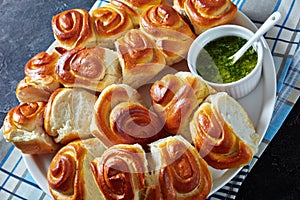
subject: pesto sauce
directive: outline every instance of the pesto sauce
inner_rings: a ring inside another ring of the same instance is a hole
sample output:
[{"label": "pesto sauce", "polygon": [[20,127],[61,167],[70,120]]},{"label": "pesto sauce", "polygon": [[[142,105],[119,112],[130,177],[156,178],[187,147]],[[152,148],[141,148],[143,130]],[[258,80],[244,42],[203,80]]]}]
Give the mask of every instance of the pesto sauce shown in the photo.
[{"label": "pesto sauce", "polygon": [[216,83],[228,83],[236,81],[244,77],[252,71],[255,67],[257,63],[257,53],[252,46],[248,49],[240,59],[234,64],[232,64],[232,61],[228,58],[239,50],[247,41],[247,40],[237,36],[224,36],[226,37],[219,38],[208,43],[200,52],[198,56],[196,61],[197,71],[205,80]]}]

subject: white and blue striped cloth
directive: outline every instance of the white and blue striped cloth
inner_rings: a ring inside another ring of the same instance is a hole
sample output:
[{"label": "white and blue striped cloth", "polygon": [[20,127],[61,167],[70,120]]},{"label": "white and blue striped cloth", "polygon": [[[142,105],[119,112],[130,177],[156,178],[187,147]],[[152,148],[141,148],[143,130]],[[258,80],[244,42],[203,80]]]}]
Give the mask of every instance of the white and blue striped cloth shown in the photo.
[{"label": "white and blue striped cloth", "polygon": [[[282,14],[282,18],[279,24],[276,26],[264,36],[269,46],[274,59],[277,75],[277,98],[273,115],[268,129],[261,145],[259,153],[255,156],[251,164],[243,168],[240,173],[222,188],[211,196],[209,199],[235,199],[241,185],[246,176],[269,143],[274,137],[299,97],[300,91],[300,51],[299,47],[300,33],[299,21],[300,13],[300,0],[271,0],[267,1],[255,0],[232,0],[244,14],[245,14],[259,27],[271,13],[278,10]],[[26,168],[20,151],[10,144],[5,142],[1,134],[0,139],[0,199],[53,199],[41,190]],[[98,7],[105,3],[105,1],[99,0],[95,2],[94,7]]]}]

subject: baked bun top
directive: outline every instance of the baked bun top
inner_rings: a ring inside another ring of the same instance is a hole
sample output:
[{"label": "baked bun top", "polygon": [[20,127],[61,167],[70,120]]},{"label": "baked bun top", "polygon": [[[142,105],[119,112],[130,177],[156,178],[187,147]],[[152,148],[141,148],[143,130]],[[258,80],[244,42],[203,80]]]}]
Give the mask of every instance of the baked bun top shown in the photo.
[{"label": "baked bun top", "polygon": [[199,107],[195,112],[192,120],[190,123],[190,129],[194,145],[198,149],[201,156],[206,160],[208,164],[214,168],[219,169],[237,168],[245,165],[249,163],[254,155],[257,151],[259,139],[259,135],[257,134],[252,122],[247,113],[240,104],[226,93],[221,92],[209,96]]}]

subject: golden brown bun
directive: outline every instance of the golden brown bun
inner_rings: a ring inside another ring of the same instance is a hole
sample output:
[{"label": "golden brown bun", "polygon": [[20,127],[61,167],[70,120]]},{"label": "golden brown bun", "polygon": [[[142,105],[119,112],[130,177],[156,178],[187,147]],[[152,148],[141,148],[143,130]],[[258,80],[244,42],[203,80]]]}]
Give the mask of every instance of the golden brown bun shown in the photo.
[{"label": "golden brown bun", "polygon": [[121,82],[121,76],[122,76],[118,58],[116,53],[111,50],[100,47],[91,47],[87,48],[82,48],[70,50],[65,52],[60,58],[56,67],[56,71],[58,76],[59,81],[66,87],[79,87],[91,90],[100,92],[107,86],[112,84]]},{"label": "golden brown bun", "polygon": [[[16,89],[16,96],[18,99],[20,103],[30,102],[43,101],[48,101],[49,97],[53,93],[49,91],[45,89],[46,88],[48,83],[51,84],[53,80],[50,76],[49,79],[45,79],[40,77],[36,77],[32,80],[31,78],[26,76],[26,77],[19,82]],[[58,88],[60,84],[58,83]]]},{"label": "golden brown bun", "polygon": [[144,12],[142,11],[146,10],[149,6],[158,5],[163,1],[159,0],[153,0],[155,1],[147,0],[111,0],[110,3],[124,10],[130,16],[135,27],[138,27],[140,18],[140,15]]},{"label": "golden brown bun", "polygon": [[246,112],[239,103],[226,93],[222,92],[209,96],[205,102],[201,104],[195,113],[191,122],[190,125],[193,141],[196,147],[199,151],[201,155],[207,162],[211,166],[217,169],[237,168],[248,164],[257,150],[257,147],[259,136],[256,132],[251,120]]},{"label": "golden brown bun", "polygon": [[174,8],[182,13],[184,10],[184,13],[188,18],[193,26],[196,34],[200,34],[206,30],[213,27],[220,25],[229,23],[236,16],[237,10],[237,5],[233,4],[231,0],[221,0],[217,1],[205,0],[174,0]]},{"label": "golden brown bun", "polygon": [[162,129],[163,125],[157,115],[144,106],[140,95],[136,90],[125,84],[114,84],[104,89],[98,98],[95,104],[95,114],[91,128],[92,134],[100,139],[105,145],[109,147],[116,144],[133,144],[138,143],[144,146],[153,141],[158,139],[163,136]]},{"label": "golden brown bun", "polygon": [[45,108],[46,102],[33,102],[29,103],[24,103],[11,109],[8,113],[4,121],[3,128],[3,135],[5,139],[9,142],[11,142],[19,149],[24,153],[29,154],[39,154],[52,153],[58,150],[61,147],[53,141],[53,138],[46,133],[43,126],[43,116]]},{"label": "golden brown bun", "polygon": [[88,200],[97,199],[104,199],[98,189],[89,166],[92,160],[96,157],[100,156],[105,151],[104,147],[98,139],[92,138],[93,139],[81,140],[77,140],[70,143],[60,149],[54,157],[51,162],[48,171],[47,175],[47,179],[50,191],[54,199],[84,199]]},{"label": "golden brown bun", "polygon": [[18,99],[21,103],[26,102],[47,101],[52,93],[61,86],[59,82],[55,71],[55,67],[57,62],[59,58],[58,54],[54,52],[52,53],[40,52],[28,61],[25,66],[24,70],[26,75],[24,79],[19,82],[16,89],[16,95]]},{"label": "golden brown bun", "polygon": [[123,83],[129,85],[134,88],[137,88],[143,85],[148,83],[154,77],[165,67],[165,59],[162,53],[156,46],[155,42],[139,30],[135,29],[132,29],[123,37],[117,40],[115,44],[117,49],[120,62],[122,69],[123,79]]},{"label": "golden brown bun", "polygon": [[169,74],[165,76],[160,80],[156,81],[152,86],[150,91],[153,107],[155,111],[163,120],[165,122],[164,127],[167,132],[174,134],[182,134],[185,138],[191,142],[191,137],[189,129],[189,123],[193,112],[200,103],[210,94],[215,92],[215,90],[205,83],[200,77],[193,74],[189,72],[178,72],[175,74]]},{"label": "golden brown bun", "polygon": [[123,10],[111,4],[107,4],[96,9],[91,13],[92,20],[95,30],[95,32],[97,40],[97,44],[101,46],[102,47],[104,47],[112,49],[114,48],[114,41],[116,40],[125,34],[128,30],[133,29],[133,24],[129,15]]},{"label": "golden brown bun", "polygon": [[138,200],[146,188],[146,180],[148,171],[147,166],[147,162],[145,153],[141,146],[137,144],[133,145],[120,144],[112,147],[106,150],[101,157],[99,157],[92,161],[91,166],[93,173],[94,178],[102,195],[108,200],[119,199],[123,199]]},{"label": "golden brown bun", "polygon": [[94,104],[96,100],[96,96],[83,89],[77,88],[59,88],[51,95],[45,111],[45,117],[44,124],[46,132],[54,137],[56,142],[64,144],[76,139],[82,139],[87,138],[92,136],[90,133],[90,126],[93,114],[93,110]]},{"label": "golden brown bun", "polygon": [[181,15],[182,15],[186,14],[184,12],[184,5],[186,1],[187,0],[173,0],[173,6],[176,11]]},{"label": "golden brown bun", "polygon": [[174,9],[170,6],[166,4],[159,5],[150,7],[143,12],[141,16],[140,25],[141,30],[147,34],[156,41],[157,46],[163,53],[166,59],[166,64],[170,66],[175,63],[179,62],[185,58],[188,52],[190,46],[195,38],[195,36],[189,26]]},{"label": "golden brown bun", "polygon": [[[154,173],[156,184],[162,198],[167,200],[178,199],[178,200],[185,199],[205,199],[209,195],[212,185],[212,177],[207,164],[200,156],[197,150],[190,143],[180,136],[173,136],[162,139],[150,144],[152,157],[156,167]],[[157,195],[157,191],[153,193]]]},{"label": "golden brown bun", "polygon": [[58,60],[60,56],[59,54],[54,52],[50,53],[44,52],[40,52],[30,59],[26,64],[24,68],[24,71],[27,76],[31,76],[32,77],[38,75],[48,75],[55,76],[55,67]]},{"label": "golden brown bun", "polygon": [[64,48],[70,49],[87,46],[91,46],[95,45],[96,41],[95,34],[92,25],[91,18],[87,10],[81,9],[70,9],[72,10],[67,10],[60,13],[56,15],[52,18],[52,28],[54,36],[61,46],[66,47]]}]

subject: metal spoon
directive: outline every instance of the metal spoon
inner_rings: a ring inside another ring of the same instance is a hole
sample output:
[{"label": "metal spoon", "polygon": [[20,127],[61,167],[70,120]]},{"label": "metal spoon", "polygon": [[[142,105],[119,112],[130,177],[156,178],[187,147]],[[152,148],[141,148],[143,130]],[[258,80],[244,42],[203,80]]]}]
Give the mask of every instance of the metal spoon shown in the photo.
[{"label": "metal spoon", "polygon": [[281,16],[281,14],[277,11],[270,15],[269,17],[264,23],[256,32],[246,43],[246,44],[233,55],[228,58],[233,61],[230,63],[233,65],[248,49],[252,44],[256,41],[264,34],[268,31],[280,20]]}]

